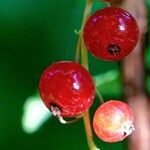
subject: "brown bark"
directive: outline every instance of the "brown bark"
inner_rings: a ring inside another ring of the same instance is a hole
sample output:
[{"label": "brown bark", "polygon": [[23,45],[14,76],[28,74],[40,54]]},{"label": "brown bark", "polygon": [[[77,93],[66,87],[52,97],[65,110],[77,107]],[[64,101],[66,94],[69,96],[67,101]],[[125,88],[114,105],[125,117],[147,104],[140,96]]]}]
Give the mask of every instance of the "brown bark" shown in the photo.
[{"label": "brown bark", "polygon": [[139,27],[140,33],[140,35],[138,43],[136,47],[133,52],[122,61],[121,69],[122,71],[122,76],[124,87],[124,92],[129,104],[130,104],[133,109],[135,116],[135,132],[130,136],[129,141],[129,149],[132,150],[150,150],[150,114],[149,99],[147,96],[145,88],[145,76],[144,57],[145,35],[147,31],[147,13],[144,0],[125,0],[121,3],[121,7],[129,11],[136,19]]}]

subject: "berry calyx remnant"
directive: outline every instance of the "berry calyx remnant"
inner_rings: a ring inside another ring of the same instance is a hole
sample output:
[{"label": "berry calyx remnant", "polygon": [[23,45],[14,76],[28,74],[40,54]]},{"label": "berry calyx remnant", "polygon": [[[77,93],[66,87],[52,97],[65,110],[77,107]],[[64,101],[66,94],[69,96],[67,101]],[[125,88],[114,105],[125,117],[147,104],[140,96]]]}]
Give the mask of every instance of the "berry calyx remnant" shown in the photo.
[{"label": "berry calyx remnant", "polygon": [[115,61],[123,59],[126,56],[133,50],[137,43],[139,34],[139,30],[136,21],[132,15],[128,12],[127,11],[120,8],[114,7],[109,7],[102,9],[95,12],[89,19],[86,23],[84,29],[84,39],[86,46],[93,55],[101,59],[112,61]]},{"label": "berry calyx remnant", "polygon": [[67,61],[61,61],[53,64],[46,68],[41,76],[39,84],[39,87],[40,95],[44,103],[51,112],[56,116],[60,118],[60,116],[63,117],[73,117],[79,115],[84,112],[87,111],[92,104],[93,102],[95,91],[94,83],[91,76],[87,70],[79,64],[75,62]]},{"label": "berry calyx remnant", "polygon": [[93,121],[93,127],[96,134],[100,139],[106,142],[111,142],[109,143],[121,141],[129,135],[135,130],[134,127],[133,123],[134,121],[134,116],[131,108],[130,107],[130,106],[123,102],[115,100],[111,100],[105,103],[104,103],[96,110]]}]

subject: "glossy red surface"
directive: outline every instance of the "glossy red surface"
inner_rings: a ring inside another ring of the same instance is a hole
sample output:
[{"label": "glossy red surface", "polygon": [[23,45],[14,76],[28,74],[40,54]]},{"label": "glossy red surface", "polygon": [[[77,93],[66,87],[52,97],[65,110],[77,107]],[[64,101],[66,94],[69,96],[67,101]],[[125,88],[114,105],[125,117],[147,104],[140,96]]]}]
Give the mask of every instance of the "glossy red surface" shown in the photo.
[{"label": "glossy red surface", "polygon": [[80,114],[83,112],[87,111],[92,104],[93,102],[95,90],[94,85],[94,83],[88,71],[79,64],[74,62],[68,61],[62,61],[53,64],[46,68],[42,75],[40,79],[39,88],[40,94],[42,99],[46,106],[50,109],[50,105],[55,105],[59,107],[61,110],[61,116],[75,116]]},{"label": "glossy red surface", "polygon": [[128,136],[130,134],[131,134],[134,129],[133,123],[134,121],[134,116],[130,106],[123,102],[114,100],[111,100],[103,104],[96,110],[93,121],[93,127],[96,134],[101,140],[112,143],[113,142],[117,142],[122,140]]},{"label": "glossy red surface", "polygon": [[84,30],[84,39],[86,46],[92,54],[99,58],[106,60],[112,61],[116,61],[122,59],[132,51],[136,45],[138,40],[139,32],[137,24],[134,18],[126,11],[120,8],[113,7],[109,7],[97,11],[91,16],[85,25]]}]

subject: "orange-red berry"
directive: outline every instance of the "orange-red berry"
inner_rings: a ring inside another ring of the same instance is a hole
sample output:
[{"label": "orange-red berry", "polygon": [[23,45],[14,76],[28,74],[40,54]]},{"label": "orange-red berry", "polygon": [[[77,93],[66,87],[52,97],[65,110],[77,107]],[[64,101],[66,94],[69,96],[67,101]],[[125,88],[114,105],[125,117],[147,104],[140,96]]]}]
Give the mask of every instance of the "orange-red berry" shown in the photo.
[{"label": "orange-red berry", "polygon": [[94,130],[96,134],[101,140],[112,143],[113,142],[117,142],[122,140],[132,133],[132,132],[134,129],[133,123],[134,121],[134,116],[131,108],[130,107],[130,106],[123,102],[114,100],[111,100],[101,105],[96,111],[94,116],[93,125]]}]

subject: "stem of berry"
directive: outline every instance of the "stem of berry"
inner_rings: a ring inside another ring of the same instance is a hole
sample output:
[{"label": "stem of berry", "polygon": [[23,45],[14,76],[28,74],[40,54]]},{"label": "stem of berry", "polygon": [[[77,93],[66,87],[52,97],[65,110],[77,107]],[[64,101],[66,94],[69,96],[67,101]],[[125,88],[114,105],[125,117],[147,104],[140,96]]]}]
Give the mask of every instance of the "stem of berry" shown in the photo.
[{"label": "stem of berry", "polygon": [[[91,13],[93,2],[93,0],[87,0],[83,16],[83,18],[80,31],[78,32],[79,34],[78,40],[77,44],[76,51],[75,61],[78,62],[79,61],[80,53],[80,49],[83,49],[80,47],[84,47],[82,46],[84,42],[83,41],[83,32],[84,26]],[[83,60],[82,58],[82,62],[84,62],[85,62],[85,60],[83,61]],[[84,44],[85,50],[86,48]]]},{"label": "stem of berry", "polygon": [[84,113],[83,116],[85,128],[86,132],[88,145],[90,149],[91,150],[101,150],[97,148],[93,140],[93,133],[92,132],[90,118],[89,111],[88,111]]},{"label": "stem of berry", "polygon": [[[82,66],[84,66],[88,71],[88,60],[87,49],[84,42],[83,37],[83,32],[84,26],[91,13],[92,8],[93,0],[87,0],[86,2],[85,11],[84,9],[83,19],[80,31],[79,32],[79,36],[77,44],[76,55],[75,59],[78,63],[79,60],[80,52],[81,49],[81,60]],[[92,132],[90,118],[89,111],[88,111],[84,113],[83,116],[84,123],[86,132],[88,145],[90,149],[91,150],[99,150],[96,146],[93,140],[93,134]]]},{"label": "stem of berry", "polygon": [[111,7],[111,3],[109,2],[107,2],[107,7]]},{"label": "stem of berry", "polygon": [[79,36],[76,49],[75,61],[78,62],[79,62],[80,55],[81,41],[81,34],[79,30],[78,34],[79,32]]},{"label": "stem of berry", "polygon": [[96,91],[97,97],[98,97],[101,104],[105,103],[104,102],[104,100],[101,94],[96,87]]}]

